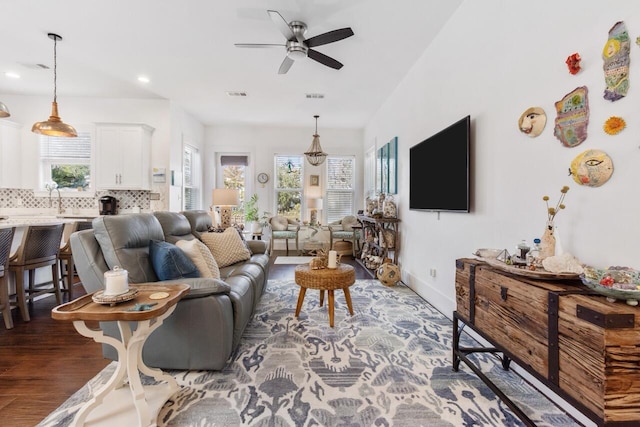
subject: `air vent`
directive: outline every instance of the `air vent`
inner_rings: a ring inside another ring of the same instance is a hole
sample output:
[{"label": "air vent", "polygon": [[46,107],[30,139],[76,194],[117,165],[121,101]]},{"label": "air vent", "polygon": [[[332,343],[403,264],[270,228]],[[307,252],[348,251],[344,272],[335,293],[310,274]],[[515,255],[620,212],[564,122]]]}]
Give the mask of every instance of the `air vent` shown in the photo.
[{"label": "air vent", "polygon": [[316,93],[308,93],[307,95],[306,93],[306,98],[309,99],[324,99],[324,94]]},{"label": "air vent", "polygon": [[242,91],[226,91],[227,95],[231,97],[246,97],[247,95],[247,93]]}]

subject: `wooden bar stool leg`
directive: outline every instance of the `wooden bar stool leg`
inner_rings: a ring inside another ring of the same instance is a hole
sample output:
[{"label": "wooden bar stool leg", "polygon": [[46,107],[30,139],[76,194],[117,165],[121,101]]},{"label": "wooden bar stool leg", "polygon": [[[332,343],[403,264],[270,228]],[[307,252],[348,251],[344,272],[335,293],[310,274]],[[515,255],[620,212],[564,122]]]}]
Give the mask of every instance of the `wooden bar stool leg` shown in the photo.
[{"label": "wooden bar stool leg", "polygon": [[324,290],[320,290],[320,302],[319,306],[322,307],[324,303]]},{"label": "wooden bar stool leg", "polygon": [[3,316],[6,329],[11,329],[14,327],[12,318],[10,301],[9,300],[9,296],[7,274],[6,272],[0,279],[0,307],[2,311]]},{"label": "wooden bar stool leg", "polygon": [[26,303],[26,298],[24,284],[24,275],[25,271],[22,268],[15,271],[16,279],[16,296],[17,304],[19,308],[22,317],[25,322],[30,321],[30,317],[28,311]]},{"label": "wooden bar stool leg", "polygon": [[69,300],[69,301],[73,300],[73,288],[74,268],[74,264],[73,259],[72,257],[68,259],[66,263],[67,267],[67,289]]},{"label": "wooden bar stool leg", "polygon": [[300,290],[297,305],[295,313],[295,316],[298,317],[303,303],[306,291],[306,288],[302,287],[300,287]]},{"label": "wooden bar stool leg", "polygon": [[58,270],[58,264],[57,262],[51,266],[52,272],[53,281],[53,285],[57,303],[58,305],[62,304],[62,299],[60,287],[60,282]]}]

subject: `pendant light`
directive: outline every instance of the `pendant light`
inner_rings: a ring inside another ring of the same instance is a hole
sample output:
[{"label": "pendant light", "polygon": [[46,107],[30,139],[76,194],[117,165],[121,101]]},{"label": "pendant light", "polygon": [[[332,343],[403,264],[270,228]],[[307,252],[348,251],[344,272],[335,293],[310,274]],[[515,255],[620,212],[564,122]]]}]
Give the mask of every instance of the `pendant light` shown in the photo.
[{"label": "pendant light", "polygon": [[322,164],[327,156],[327,153],[323,152],[320,143],[319,136],[317,130],[317,120],[320,116],[315,115],[316,124],[315,133],[313,136],[313,140],[311,145],[307,152],[304,153],[308,161],[311,165],[316,166]]},{"label": "pendant light", "polygon": [[39,122],[35,123],[32,128],[32,132],[49,136],[68,137],[77,137],[77,132],[72,126],[64,123],[58,115],[57,96],[57,41],[62,40],[62,37],[53,33],[48,33],[48,37],[54,40],[54,96],[52,106],[51,115],[47,121]]},{"label": "pendant light", "polygon": [[3,118],[10,117],[10,113],[8,107],[2,102],[0,102],[0,118]]}]

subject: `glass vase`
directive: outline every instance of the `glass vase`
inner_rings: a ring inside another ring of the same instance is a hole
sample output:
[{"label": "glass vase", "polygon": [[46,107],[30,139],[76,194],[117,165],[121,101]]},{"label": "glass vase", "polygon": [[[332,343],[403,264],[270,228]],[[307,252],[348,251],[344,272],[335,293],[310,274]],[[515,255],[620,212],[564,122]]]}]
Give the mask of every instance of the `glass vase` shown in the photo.
[{"label": "glass vase", "polygon": [[555,227],[553,221],[548,221],[545,227],[541,240],[540,247],[541,247],[540,254],[540,259],[544,259],[555,255],[555,251],[556,241],[554,233],[555,233]]}]

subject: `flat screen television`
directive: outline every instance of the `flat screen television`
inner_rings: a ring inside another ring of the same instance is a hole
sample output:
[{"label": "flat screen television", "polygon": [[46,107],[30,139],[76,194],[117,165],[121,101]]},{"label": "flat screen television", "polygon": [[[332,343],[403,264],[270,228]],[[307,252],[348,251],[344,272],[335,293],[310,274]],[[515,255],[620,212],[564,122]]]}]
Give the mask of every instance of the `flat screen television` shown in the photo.
[{"label": "flat screen television", "polygon": [[439,212],[470,212],[470,115],[462,119],[410,148],[410,175],[409,206],[410,210],[419,210]]}]

